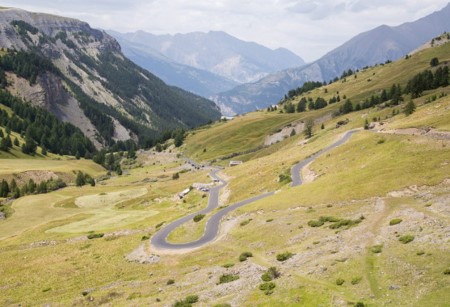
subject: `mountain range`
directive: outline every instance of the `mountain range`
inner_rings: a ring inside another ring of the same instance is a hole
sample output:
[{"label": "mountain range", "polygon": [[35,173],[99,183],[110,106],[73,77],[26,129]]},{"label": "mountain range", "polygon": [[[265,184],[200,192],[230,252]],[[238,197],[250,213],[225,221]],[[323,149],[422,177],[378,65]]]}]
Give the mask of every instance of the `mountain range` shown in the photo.
[{"label": "mountain range", "polygon": [[318,60],[305,66],[288,69],[268,75],[256,82],[242,85],[230,90],[213,96],[212,98],[221,108],[223,113],[230,115],[237,113],[243,113],[266,107],[277,102],[291,89],[297,88],[307,81],[316,81],[327,82],[339,76],[348,69],[354,70],[384,62],[396,60],[406,55],[434,37],[450,30],[450,4],[444,8],[418,20],[393,27],[383,25],[369,31],[360,34],[325,55]]},{"label": "mountain range", "polygon": [[242,41],[224,32],[218,31],[211,31],[207,33],[195,32],[185,34],[167,35],[156,35],[140,31],[132,33],[121,33],[113,31],[107,31],[118,40],[125,55],[139,65],[155,74],[169,84],[175,85],[200,95],[208,96],[231,89],[240,84],[256,81],[271,73],[288,68],[303,65],[304,61],[298,56],[286,49],[281,48],[274,50],[255,43]]},{"label": "mountain range", "polygon": [[7,55],[13,64],[1,67],[7,74],[7,91],[52,112],[61,120],[79,127],[95,144],[99,148],[118,140],[124,141],[130,139],[151,144],[160,137],[164,131],[182,128],[191,128],[219,118],[220,112],[216,105],[211,101],[178,88],[166,85],[162,80],[130,61],[122,54],[120,46],[114,38],[102,31],[93,29],[86,23],[73,19],[37,13],[31,13],[23,10],[5,8],[0,10],[0,46],[3,57]]}]

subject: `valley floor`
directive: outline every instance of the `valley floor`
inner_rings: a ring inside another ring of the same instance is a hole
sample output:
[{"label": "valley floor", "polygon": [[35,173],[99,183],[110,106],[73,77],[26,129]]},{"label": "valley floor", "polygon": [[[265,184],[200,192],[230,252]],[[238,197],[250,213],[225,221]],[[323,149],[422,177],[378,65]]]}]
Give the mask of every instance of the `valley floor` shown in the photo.
[{"label": "valley floor", "polygon": [[[169,306],[192,295],[198,295],[197,307],[227,304],[234,306],[349,306],[360,302],[370,306],[445,306],[450,299],[449,267],[450,262],[450,143],[445,121],[435,127],[437,133],[403,129],[417,126],[421,113],[448,107],[449,99],[422,106],[413,116],[389,119],[371,131],[360,131],[343,144],[320,156],[305,169],[303,186],[292,187],[285,179],[293,165],[327,147],[348,131],[362,126],[361,114],[350,114],[348,126],[335,128],[335,119],[326,119],[324,128],[306,143],[300,133],[257,152],[242,165],[222,170],[220,175],[229,181],[220,198],[218,211],[238,201],[272,191],[276,194],[236,209],[224,218],[218,239],[198,249],[181,252],[163,252],[151,248],[149,239],[171,221],[199,211],[207,206],[207,193],[194,188],[181,200],[177,194],[190,187],[211,186],[210,168],[191,164],[171,153],[144,152],[122,176],[101,179],[95,187],[70,187],[48,194],[27,196],[12,202],[13,215],[0,222],[0,305],[112,305],[117,306],[142,305]],[[201,236],[210,215],[206,215],[200,222],[191,221],[175,230],[168,238],[169,242],[189,242]],[[281,275],[268,286],[261,276],[274,266]],[[0,175],[14,176],[2,160],[0,164]],[[83,171],[100,171],[83,159]],[[73,160],[64,167],[57,171],[73,173]],[[43,160],[36,160],[36,171],[41,171]]]}]

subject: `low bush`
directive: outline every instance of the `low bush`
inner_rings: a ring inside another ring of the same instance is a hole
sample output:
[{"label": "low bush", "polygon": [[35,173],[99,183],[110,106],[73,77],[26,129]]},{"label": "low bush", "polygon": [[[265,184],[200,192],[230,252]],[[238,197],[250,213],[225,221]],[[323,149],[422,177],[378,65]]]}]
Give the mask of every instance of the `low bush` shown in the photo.
[{"label": "low bush", "polygon": [[448,268],[444,270],[443,274],[446,275],[450,275],[450,268]]},{"label": "low bush", "polygon": [[405,244],[409,243],[413,241],[415,237],[412,235],[403,235],[405,236],[401,236],[399,239],[399,241],[403,243],[404,244]]},{"label": "low bush", "polygon": [[175,283],[175,280],[173,279],[169,279],[166,284],[169,285],[171,285]]},{"label": "low bush", "polygon": [[320,227],[324,225],[324,222],[319,220],[310,220],[309,222],[308,220],[308,225],[311,227]]},{"label": "low bush", "polygon": [[269,295],[273,293],[273,288],[274,290],[276,286],[275,283],[271,282],[267,282],[260,284],[259,289],[265,293],[267,295]]},{"label": "low bush", "polygon": [[267,219],[266,222],[268,223],[273,221],[275,219]]},{"label": "low bush", "polygon": [[389,223],[390,226],[396,225],[402,222],[402,219],[398,218],[394,218],[396,219],[392,219]]},{"label": "low bush", "polygon": [[225,268],[230,268],[234,266],[234,263],[228,263],[221,266]]},{"label": "low bush", "polygon": [[247,260],[247,258],[252,257],[253,257],[252,253],[250,252],[243,252],[239,257],[239,261],[242,262]]},{"label": "low bush", "polygon": [[283,252],[285,253],[278,254],[276,257],[277,260],[281,262],[285,261],[292,257],[294,254],[290,252]]},{"label": "low bush", "polygon": [[345,280],[341,278],[337,278],[339,279],[336,279],[336,285],[340,286],[344,284],[345,282]]},{"label": "low bush", "polygon": [[352,277],[351,284],[354,285],[359,284],[362,279],[362,277],[354,277],[353,279]]},{"label": "low bush", "polygon": [[266,282],[272,281],[272,280],[277,278],[282,274],[275,268],[277,267],[270,267],[261,277],[262,280]]},{"label": "low bush", "polygon": [[150,239],[150,235],[145,235],[144,236],[143,235],[141,239],[142,241],[149,240]]},{"label": "low bush", "polygon": [[184,300],[178,301],[174,304],[174,307],[191,307],[192,305],[193,304],[198,302],[199,298],[197,295],[189,295],[191,296],[187,296]]},{"label": "low bush", "polygon": [[240,278],[239,275],[231,274],[223,274],[219,279],[219,284],[227,283],[232,282],[239,279]]},{"label": "low bush", "polygon": [[102,233],[92,233],[88,235],[87,238],[90,239],[102,238],[105,235]]},{"label": "low bush", "polygon": [[329,226],[331,230],[332,229],[337,229],[342,227],[346,227],[347,229],[355,225],[359,224],[362,220],[363,219],[358,219],[354,220],[342,219],[344,220],[339,220],[339,221],[334,223]]},{"label": "low bush", "polygon": [[253,220],[251,219],[247,219],[249,220],[245,220],[240,223],[240,226],[244,226],[248,224]]},{"label": "low bush", "polygon": [[194,222],[198,222],[202,220],[205,216],[204,214],[198,214],[194,216],[193,220]]},{"label": "low bush", "polygon": [[372,252],[373,253],[381,253],[382,251],[383,245],[375,245],[370,248],[370,249]]}]

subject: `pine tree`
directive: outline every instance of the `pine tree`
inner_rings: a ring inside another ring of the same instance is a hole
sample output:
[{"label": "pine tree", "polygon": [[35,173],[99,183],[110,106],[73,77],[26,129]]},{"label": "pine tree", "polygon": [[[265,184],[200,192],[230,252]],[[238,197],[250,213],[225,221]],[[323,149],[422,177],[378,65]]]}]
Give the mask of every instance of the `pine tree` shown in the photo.
[{"label": "pine tree", "polygon": [[135,159],[136,157],[136,152],[133,146],[128,150],[127,157],[130,159]]},{"label": "pine tree", "polygon": [[364,125],[364,129],[367,130],[369,129],[369,123],[367,118],[366,117]]},{"label": "pine tree", "polygon": [[20,144],[18,139],[17,136],[14,140],[13,144],[16,146],[19,146]]},{"label": "pine tree", "polygon": [[29,179],[29,181],[27,185],[28,187],[27,189],[29,194],[33,194],[36,190],[36,185],[33,179]]},{"label": "pine tree", "polygon": [[80,187],[85,185],[86,183],[84,174],[80,171],[78,171],[75,183],[77,187]]},{"label": "pine tree", "polygon": [[9,152],[9,149],[8,144],[6,138],[2,138],[0,142],[0,150],[5,152]]},{"label": "pine tree", "polygon": [[308,119],[305,123],[305,127],[304,131],[306,138],[311,138],[313,134],[313,130],[314,122],[312,119]]},{"label": "pine tree", "polygon": [[8,195],[10,191],[9,186],[6,180],[3,179],[0,186],[0,197],[6,198]]},{"label": "pine tree", "polygon": [[406,116],[408,116],[415,112],[416,108],[416,106],[413,101],[414,100],[410,100],[406,105],[404,109],[404,114],[405,112]]}]

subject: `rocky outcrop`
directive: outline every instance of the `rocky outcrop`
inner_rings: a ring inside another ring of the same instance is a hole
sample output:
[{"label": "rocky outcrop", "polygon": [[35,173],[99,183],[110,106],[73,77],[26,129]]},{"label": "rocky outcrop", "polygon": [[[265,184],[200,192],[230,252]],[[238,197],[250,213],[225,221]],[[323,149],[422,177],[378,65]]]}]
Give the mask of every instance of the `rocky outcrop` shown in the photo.
[{"label": "rocky outcrop", "polygon": [[[61,120],[69,122],[78,127],[93,141],[98,148],[114,140],[125,140],[132,139],[136,141],[140,138],[157,138],[162,131],[180,128],[190,128],[220,118],[220,111],[213,102],[164,84],[161,80],[131,62],[122,54],[120,46],[114,38],[102,31],[93,29],[86,23],[78,20],[46,14],[32,13],[22,10],[9,8],[0,10],[0,48],[10,54],[21,50],[52,62],[53,69],[47,65],[39,68],[39,73],[30,80],[19,77],[17,71],[8,71],[8,90],[37,106],[47,109],[53,113]],[[22,63],[22,70],[27,70],[26,63]]]}]

